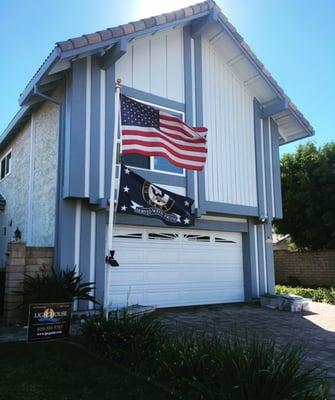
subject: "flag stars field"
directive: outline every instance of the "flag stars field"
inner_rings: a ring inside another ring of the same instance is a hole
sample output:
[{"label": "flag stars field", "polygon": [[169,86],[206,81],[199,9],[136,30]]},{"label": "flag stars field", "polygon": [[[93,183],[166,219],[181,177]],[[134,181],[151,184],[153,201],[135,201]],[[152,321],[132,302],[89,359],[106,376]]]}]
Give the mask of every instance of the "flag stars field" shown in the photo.
[{"label": "flag stars field", "polygon": [[125,193],[128,193],[130,190],[128,186],[124,186],[126,187],[123,187]]}]

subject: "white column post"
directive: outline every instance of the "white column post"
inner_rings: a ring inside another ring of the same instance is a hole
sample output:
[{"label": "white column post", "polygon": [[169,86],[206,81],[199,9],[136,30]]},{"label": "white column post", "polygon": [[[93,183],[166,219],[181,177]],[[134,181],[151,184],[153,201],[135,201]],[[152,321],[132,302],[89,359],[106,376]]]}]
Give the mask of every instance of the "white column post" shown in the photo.
[{"label": "white column post", "polygon": [[[115,86],[115,101],[114,124],[113,145],[113,149],[111,171],[110,197],[109,204],[109,215],[107,237],[107,247],[108,255],[109,257],[109,252],[113,250],[113,232],[114,216],[115,200],[116,178],[116,167],[118,151],[117,152],[118,143],[118,139],[120,116],[120,97],[121,79],[117,79]],[[110,276],[110,270],[111,266],[106,262],[105,286],[104,297],[104,309],[108,319],[109,305],[109,298]]]}]

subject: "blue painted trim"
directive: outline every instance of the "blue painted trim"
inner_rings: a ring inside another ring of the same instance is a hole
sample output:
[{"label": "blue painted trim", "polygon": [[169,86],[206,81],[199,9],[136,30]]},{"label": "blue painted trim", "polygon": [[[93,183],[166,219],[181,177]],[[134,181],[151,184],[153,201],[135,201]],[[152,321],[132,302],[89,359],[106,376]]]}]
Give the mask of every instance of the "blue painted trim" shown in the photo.
[{"label": "blue painted trim", "polygon": [[185,104],[159,96],[146,92],[137,89],[124,85],[121,86],[121,91],[124,95],[136,98],[136,99],[148,102],[159,106],[173,109],[181,112],[185,112]]},{"label": "blue painted trim", "polygon": [[201,208],[205,213],[212,212],[222,214],[229,214],[243,216],[258,216],[258,211],[257,207],[249,206],[234,204],[210,201],[206,201],[202,203]]},{"label": "blue painted trim", "polygon": [[288,103],[289,103],[287,98],[282,98],[284,99],[279,99],[270,105],[266,107],[263,107],[261,111],[261,118],[265,119],[266,118],[287,110],[288,110]]},{"label": "blue painted trim", "polygon": [[243,233],[242,236],[243,265],[243,269],[244,291],[244,295],[245,301],[251,301],[253,296],[252,295],[252,278],[251,273],[252,269],[250,257],[250,249],[249,236],[247,233]]},{"label": "blue painted trim", "polygon": [[[122,36],[130,41],[132,39],[151,34],[161,30],[165,30],[169,28],[172,28],[178,25],[182,25],[197,19],[199,19],[208,15],[212,12],[210,10],[205,12],[201,13],[163,24],[152,26],[154,27],[149,28],[126,35]],[[61,59],[65,59],[72,58],[78,55],[88,55],[101,49],[106,48],[114,44],[120,40],[120,37],[104,41],[98,43],[85,46],[85,47],[72,50],[65,51],[61,53]]]},{"label": "blue painted trim", "polygon": [[[90,254],[91,250],[90,245],[91,223],[91,219],[90,212],[87,201],[82,200],[81,205],[81,214],[80,237],[80,246],[79,269],[79,274],[82,276],[83,282],[90,282]],[[88,301],[79,301],[79,310],[88,310]]]},{"label": "blue painted trim", "polygon": [[257,273],[256,258],[255,236],[254,227],[254,222],[253,218],[248,218],[248,245],[249,247],[248,260],[250,271],[250,284],[251,296],[252,298],[256,298],[258,297],[257,288],[257,283],[258,277]]},{"label": "blue painted trim", "polygon": [[63,192],[62,194],[64,198],[69,194],[70,188],[70,166],[71,146],[70,148],[71,140],[71,108],[72,86],[72,74],[68,73],[66,77],[65,102],[65,112],[64,119],[65,117],[64,126],[64,142],[63,146],[64,152],[63,165],[62,165],[64,177],[63,175]]},{"label": "blue painted trim", "polygon": [[30,117],[31,105],[25,105],[18,111],[14,117],[10,122],[0,137],[0,149],[1,151],[3,147],[5,147],[15,134],[22,124],[23,125]]},{"label": "blue painted trim", "polygon": [[213,23],[218,21],[218,11],[213,9],[212,9],[209,14],[208,16],[196,21],[191,24],[191,36],[192,38],[196,38],[200,36],[208,29],[209,25]]},{"label": "blue painted trim", "polygon": [[55,219],[54,244],[54,265],[58,270],[60,267],[60,255],[61,249],[60,245],[61,241],[60,221],[62,209],[63,196],[64,170],[64,153],[65,143],[64,145],[65,137],[65,124],[66,102],[66,93],[59,108],[59,121],[58,144],[58,150],[57,173],[56,205]]},{"label": "blue painted trim", "polygon": [[[202,67],[202,37],[201,35],[194,38],[194,63],[195,85],[195,106],[196,126],[204,126],[203,115],[203,90]],[[198,208],[197,213],[200,215],[206,213],[206,204],[205,181],[205,175],[204,171],[200,171],[197,173],[198,179]]]},{"label": "blue painted trim", "polygon": [[59,238],[59,252],[58,256],[59,262],[59,268],[61,269],[74,268],[74,258],[75,236],[75,211],[76,199],[60,199],[59,226],[58,232]]},{"label": "blue painted trim", "polygon": [[105,261],[106,231],[107,215],[106,210],[101,210],[96,212],[96,240],[95,245],[96,249],[95,258],[95,275],[96,289],[95,293],[97,301],[102,305],[104,300],[105,278],[105,268],[106,266]]},{"label": "blue painted trim", "polygon": [[272,221],[274,214],[273,205],[272,201],[273,189],[271,181],[271,176],[273,172],[271,167],[272,155],[272,146],[270,147],[270,136],[271,132],[269,132],[269,122],[268,118],[263,119],[263,129],[264,151],[265,177],[265,186],[267,202],[267,212],[268,220]]},{"label": "blue painted trim", "polygon": [[263,178],[262,155],[263,151],[262,144],[262,139],[261,122],[262,124],[261,115],[261,107],[258,101],[254,98],[253,104],[254,110],[254,128],[255,146],[256,174],[257,189],[258,209],[258,215],[260,218],[265,217],[267,213],[266,208],[263,187]]},{"label": "blue painted trim", "polygon": [[273,251],[272,236],[272,225],[273,224],[269,223],[264,226],[265,230],[265,244],[266,262],[267,284],[267,292],[273,294],[275,293],[275,282],[274,261]]},{"label": "blue painted trim", "polygon": [[87,59],[83,58],[73,62],[72,72],[71,97],[70,125],[69,159],[69,165],[65,168],[69,168],[69,179],[67,187],[68,191],[64,193],[65,197],[84,197],[85,185],[85,136],[86,114],[86,69]]},{"label": "blue painted trim", "polygon": [[101,110],[100,103],[100,93],[101,89],[100,84],[100,69],[98,57],[91,57],[91,75],[92,73],[91,82],[91,121],[90,144],[90,152],[89,193],[90,203],[97,203],[99,198],[99,145],[100,123],[100,114]]},{"label": "blue painted trim", "polygon": [[[248,227],[247,223],[243,223],[224,221],[218,221],[197,219],[196,218],[194,227],[178,227],[178,229],[183,229],[188,230],[192,229],[207,230],[215,231],[238,232],[248,232]],[[116,224],[125,225],[130,225],[149,226],[167,228],[169,227],[159,220],[154,218],[148,218],[137,216],[116,213]],[[168,228],[173,229],[173,226]]]},{"label": "blue painted trim", "polygon": [[122,37],[119,41],[100,58],[100,67],[103,69],[107,69],[113,64],[127,52],[128,42],[128,40]]},{"label": "blue painted trim", "polygon": [[275,122],[271,118],[271,123],[272,145],[272,154],[273,176],[275,203],[275,218],[279,219],[283,217],[282,201],[281,178],[280,164],[279,145],[279,135],[278,128]]},{"label": "blue painted trim", "polygon": [[262,226],[263,225],[260,224],[256,225],[257,231],[257,247],[258,257],[259,279],[259,289],[260,295],[266,293],[267,291],[265,285],[265,277],[264,273],[266,268],[266,258],[264,258],[263,245],[264,236],[262,230]]},{"label": "blue painted trim", "polygon": [[[185,103],[185,122],[192,126],[193,124],[193,116],[194,112],[193,107],[193,81],[192,60],[191,37],[190,32],[192,26],[188,25],[183,28],[183,47],[184,55],[184,81]],[[186,192],[187,196],[194,199],[195,195],[194,181],[195,171],[186,170]]]},{"label": "blue painted trim", "polygon": [[35,75],[26,87],[22,93],[19,98],[19,103],[21,107],[31,93],[35,85],[39,83],[40,79],[50,71],[55,64],[60,58],[61,51],[60,49],[56,47],[51,53],[48,57]]},{"label": "blue painted trim", "polygon": [[109,200],[110,194],[111,171],[113,148],[114,122],[115,106],[115,64],[112,64],[106,71],[106,102],[105,137],[105,198]]}]

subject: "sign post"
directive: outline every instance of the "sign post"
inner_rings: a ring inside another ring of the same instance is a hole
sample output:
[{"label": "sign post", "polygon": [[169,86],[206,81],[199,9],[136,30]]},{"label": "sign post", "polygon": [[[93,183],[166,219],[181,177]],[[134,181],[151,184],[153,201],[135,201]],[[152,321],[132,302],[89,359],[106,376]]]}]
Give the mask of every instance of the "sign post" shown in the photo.
[{"label": "sign post", "polygon": [[71,316],[71,309],[72,303],[68,302],[69,303],[59,303],[33,304],[29,305],[28,331],[27,338],[27,342],[34,342],[50,340],[64,338],[69,336]]}]

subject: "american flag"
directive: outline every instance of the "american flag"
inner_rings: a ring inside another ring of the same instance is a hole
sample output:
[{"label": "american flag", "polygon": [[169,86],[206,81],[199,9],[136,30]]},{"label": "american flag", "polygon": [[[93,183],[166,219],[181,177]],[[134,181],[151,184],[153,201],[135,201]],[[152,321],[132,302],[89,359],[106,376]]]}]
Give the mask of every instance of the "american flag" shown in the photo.
[{"label": "american flag", "polygon": [[122,142],[122,154],[138,154],[146,156],[161,156],[166,158],[173,164],[179,167],[192,170],[202,170],[206,161],[207,151],[206,140],[207,128],[191,127],[173,115],[163,112],[145,104],[136,101],[121,94],[121,120]]}]

